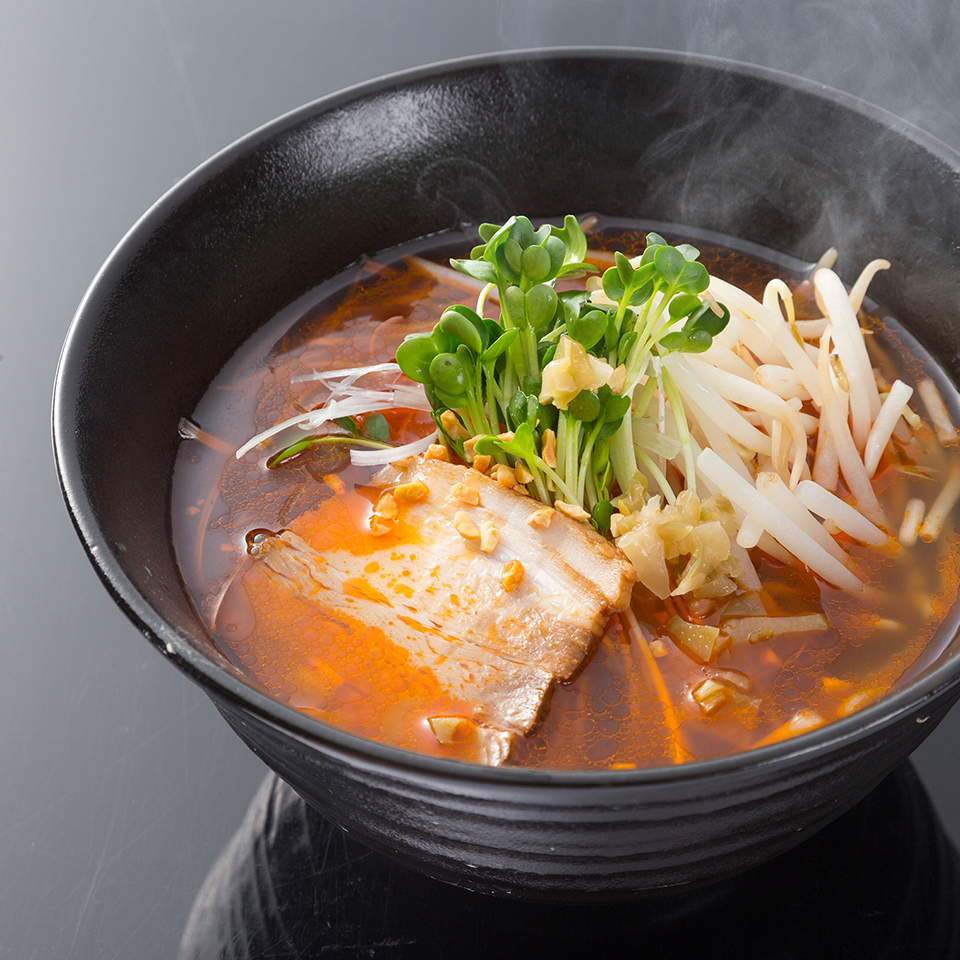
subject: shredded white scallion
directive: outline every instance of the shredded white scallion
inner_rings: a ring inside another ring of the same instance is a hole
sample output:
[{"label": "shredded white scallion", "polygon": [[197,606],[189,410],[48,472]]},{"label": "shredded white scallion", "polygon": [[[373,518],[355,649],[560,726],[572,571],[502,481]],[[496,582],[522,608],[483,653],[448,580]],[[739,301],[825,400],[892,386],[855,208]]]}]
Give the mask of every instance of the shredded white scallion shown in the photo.
[{"label": "shredded white scallion", "polygon": [[426,451],[428,447],[437,442],[438,435],[435,431],[425,437],[401,446],[379,449],[351,449],[350,454],[351,463],[355,465],[368,466],[388,464],[410,456],[418,455]]},{"label": "shredded white scallion", "polygon": [[239,460],[249,452],[287,429],[298,428],[306,433],[317,429],[324,424],[342,417],[350,417],[397,408],[430,410],[429,404],[420,385],[406,383],[375,390],[363,388],[353,388],[353,383],[366,373],[399,371],[397,364],[378,364],[365,368],[357,368],[309,376],[304,379],[331,382],[338,377],[349,381],[346,387],[342,384],[331,393],[331,398],[320,408],[288,418],[251,438],[236,451],[235,458]]},{"label": "shredded white scallion", "polygon": [[325,383],[348,380],[352,381],[362,376],[373,373],[385,372],[401,373],[401,368],[394,362],[386,362],[367,366],[316,372],[318,371],[290,378],[292,383],[311,381],[317,381]]}]

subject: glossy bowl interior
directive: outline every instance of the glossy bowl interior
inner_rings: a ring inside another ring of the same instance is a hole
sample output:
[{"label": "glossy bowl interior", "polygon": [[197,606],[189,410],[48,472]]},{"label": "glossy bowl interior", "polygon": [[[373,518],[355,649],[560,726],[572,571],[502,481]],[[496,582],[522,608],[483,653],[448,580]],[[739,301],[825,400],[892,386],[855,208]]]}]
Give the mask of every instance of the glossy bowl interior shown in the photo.
[{"label": "glossy bowl interior", "polygon": [[956,610],[936,640],[945,652],[899,692],[848,718],[781,744],[724,759],[665,769],[579,773],[480,768],[404,753],[328,728],[265,696],[228,663],[199,624],[181,582],[171,540],[169,496],[181,417],[190,414],[221,365],[260,325],[292,301],[362,256],[437,231],[521,212],[532,218],[590,212],[687,225],[736,237],[809,261],[835,245],[847,280],[874,256],[894,262],[870,287],[941,363],[949,378],[960,381],[960,157],[904,122],[842,94],[772,72],[716,60],[643,51],[575,50],[515,54],[442,64],[369,83],[308,105],[249,135],[199,168],[156,204],[128,233],[91,285],[69,332],[58,373],[54,410],[55,452],[67,506],[94,565],[117,602],[162,654],[204,687],[240,737],[311,803],[368,844],[428,873],[481,891],[541,899],[617,898],[720,879],[786,850],[854,804],[915,748],[960,694]]}]

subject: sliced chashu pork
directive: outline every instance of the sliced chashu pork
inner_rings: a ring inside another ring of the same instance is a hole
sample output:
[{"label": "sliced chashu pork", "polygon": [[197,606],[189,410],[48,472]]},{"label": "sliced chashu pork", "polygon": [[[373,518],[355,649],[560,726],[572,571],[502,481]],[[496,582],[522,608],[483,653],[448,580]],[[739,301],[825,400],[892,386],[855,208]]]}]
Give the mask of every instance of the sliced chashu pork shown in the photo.
[{"label": "sliced chashu pork", "polygon": [[258,538],[252,551],[260,570],[293,592],[378,629],[408,652],[416,666],[430,670],[453,701],[472,705],[469,717],[432,717],[431,726],[441,742],[463,722],[476,726],[469,734],[480,741],[479,758],[492,765],[506,760],[511,736],[533,731],[555,682],[572,677],[587,656],[611,615],[628,607],[635,571],[623,554],[591,528],[472,469],[437,460],[410,458],[384,470],[377,481],[384,488],[369,523],[376,535],[359,551],[349,542],[320,550],[293,531]]}]

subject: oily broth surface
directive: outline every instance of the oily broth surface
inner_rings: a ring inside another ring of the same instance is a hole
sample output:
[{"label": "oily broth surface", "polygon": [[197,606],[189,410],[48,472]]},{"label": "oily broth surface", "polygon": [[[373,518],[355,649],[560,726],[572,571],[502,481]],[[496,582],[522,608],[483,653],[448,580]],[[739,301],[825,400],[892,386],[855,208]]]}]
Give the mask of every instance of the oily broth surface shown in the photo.
[{"label": "oily broth surface", "polygon": [[[288,529],[336,539],[350,524],[337,525],[338,510],[362,511],[370,506],[362,494],[371,472],[343,464],[328,455],[307,454],[277,470],[265,471],[254,451],[238,462],[232,452],[255,433],[323,399],[315,384],[294,381],[305,373],[389,361],[406,333],[432,328],[442,308],[452,303],[475,304],[476,293],[455,281],[446,282],[398,257],[369,262],[305,297],[274,320],[224,368],[195,413],[206,442],[183,444],[174,483],[174,534],[183,576],[203,621],[227,653],[275,697],[351,732],[442,756],[457,756],[437,743],[424,718],[456,710],[428,674],[413,669],[402,650],[361,624],[319,623],[315,604],[277,600],[254,576],[241,593],[232,579],[246,563],[246,536],[254,529]],[[869,588],[856,598],[835,590],[799,569],[757,557],[766,614],[777,616],[825,612],[832,628],[820,633],[736,645],[707,667],[693,662],[670,638],[663,625],[678,610],[635,589],[633,609],[652,642],[631,640],[615,617],[580,676],[555,690],[548,715],[535,737],[515,740],[510,764],[578,769],[649,766],[722,756],[800,732],[814,717],[831,721],[879,698],[915,662],[956,598],[960,571],[954,518],[938,541],[876,551],[845,542]],[[919,458],[932,479],[916,478],[889,462],[878,484],[891,523],[897,523],[910,496],[933,500],[949,455],[926,428],[910,449],[897,449],[906,466]],[[700,242],[701,260],[709,271],[759,295],[767,281],[779,275],[795,286],[800,281],[762,259]],[[894,328],[871,318],[873,360],[884,375],[914,383],[923,373]],[[696,685],[721,670],[749,677],[749,688],[711,716],[705,716],[691,694]],[[394,412],[390,414],[392,442],[406,442],[433,429],[427,414]],[[632,255],[641,250],[646,231],[616,229],[591,239],[591,245]],[[268,646],[256,644],[256,617],[272,616],[283,639]]]}]

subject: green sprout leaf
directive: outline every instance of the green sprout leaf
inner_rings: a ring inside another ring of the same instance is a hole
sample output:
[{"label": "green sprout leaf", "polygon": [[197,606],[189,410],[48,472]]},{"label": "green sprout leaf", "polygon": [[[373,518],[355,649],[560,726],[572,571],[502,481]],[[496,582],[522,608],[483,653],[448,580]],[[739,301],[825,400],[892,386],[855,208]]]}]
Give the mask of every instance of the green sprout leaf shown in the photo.
[{"label": "green sprout leaf", "polygon": [[706,269],[702,264],[694,262],[685,262],[677,279],[677,286],[681,291],[692,294],[699,294],[705,292],[709,285],[709,275]]},{"label": "green sprout leaf", "polygon": [[360,435],[368,439],[384,442],[388,441],[390,437],[390,430],[389,423],[384,415],[380,413],[371,413],[364,419],[362,427],[360,431]]},{"label": "green sprout leaf", "polygon": [[453,268],[484,283],[497,283],[497,270],[493,264],[479,258],[477,259],[451,259],[450,263]]},{"label": "green sprout leaf", "polygon": [[465,306],[458,305],[449,308],[443,312],[437,326],[446,333],[455,338],[473,350],[477,354],[481,354],[486,346],[487,330],[481,318],[476,313]]},{"label": "green sprout leaf", "polygon": [[576,218],[571,215],[566,215],[563,228],[552,227],[551,234],[563,242],[566,250],[566,262],[578,263],[582,261],[587,252],[588,246],[586,238],[580,225]]},{"label": "green sprout leaf", "polygon": [[467,378],[464,366],[457,354],[444,353],[434,356],[429,369],[430,379],[436,389],[455,399],[465,397]]},{"label": "green sprout leaf", "polygon": [[608,298],[619,303],[625,301],[632,306],[637,306],[645,302],[653,294],[652,280],[656,271],[652,264],[641,264],[635,270],[626,256],[618,251],[615,254],[615,266],[607,269],[602,276],[603,291]]},{"label": "green sprout leaf", "polygon": [[345,417],[335,418],[334,422],[343,429],[353,436],[360,436],[360,431],[355,421],[352,417],[346,416]]},{"label": "green sprout leaf", "polygon": [[698,297],[692,294],[686,293],[682,293],[674,297],[670,302],[668,306],[668,311],[671,318],[676,319],[688,316],[694,311],[700,308],[702,304]]},{"label": "green sprout leaf", "polygon": [[395,359],[404,374],[415,382],[423,384],[431,384],[430,366],[437,354],[436,346],[430,333],[417,333],[406,336],[397,349]]},{"label": "green sprout leaf", "polygon": [[512,439],[506,440],[497,436],[487,435],[479,439],[475,444],[475,448],[478,453],[489,454],[499,451],[510,454],[529,463],[535,463],[539,458],[533,429],[529,422],[524,422],[517,426]]},{"label": "green sprout leaf", "polygon": [[677,283],[685,267],[687,266],[687,262],[680,251],[673,247],[664,245],[657,248],[654,257],[654,264],[658,273],[667,283],[672,285]]},{"label": "green sprout leaf", "polygon": [[609,534],[611,517],[615,511],[614,505],[607,499],[600,499],[594,506],[591,512],[591,520],[596,530],[603,535]]},{"label": "green sprout leaf", "polygon": [[[539,283],[528,290],[524,296],[524,305],[527,324],[535,331],[543,330],[553,318],[557,311],[558,299],[555,290],[547,284]],[[527,248],[531,249],[543,249],[541,248]]]},{"label": "green sprout leaf", "polygon": [[541,246],[529,246],[522,252],[521,261],[521,271],[526,278],[535,283],[540,284],[551,276],[551,258],[549,252]]},{"label": "green sprout leaf", "polygon": [[600,413],[601,405],[598,395],[592,391],[586,390],[581,390],[568,404],[567,408],[570,415],[581,422],[590,423],[597,419]]},{"label": "green sprout leaf", "polygon": [[581,317],[577,316],[568,319],[566,323],[567,334],[582,345],[588,351],[604,338],[610,319],[609,315],[599,310],[590,310]]},{"label": "green sprout leaf", "polygon": [[694,353],[702,353],[711,347],[713,337],[725,328],[730,316],[729,311],[725,306],[719,305],[723,315],[717,315],[708,303],[702,303],[690,312],[682,329],[671,331],[659,339],[661,350]]},{"label": "green sprout leaf", "polygon": [[495,340],[483,353],[481,359],[482,363],[486,364],[495,360],[508,350],[519,334],[519,330],[515,328],[506,331]]}]

